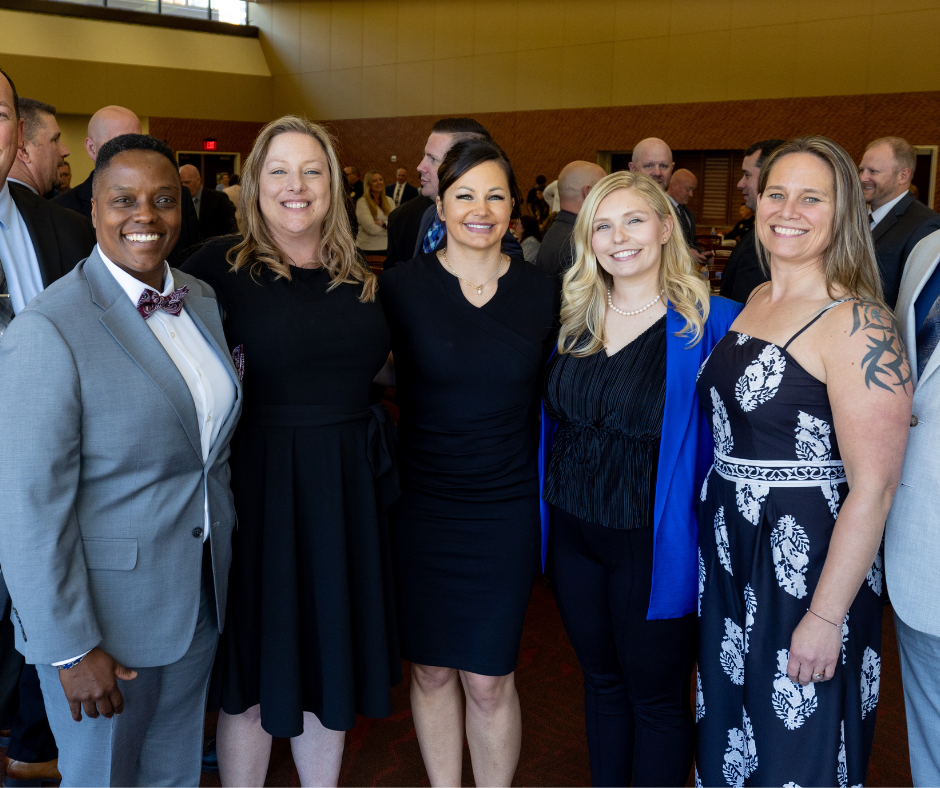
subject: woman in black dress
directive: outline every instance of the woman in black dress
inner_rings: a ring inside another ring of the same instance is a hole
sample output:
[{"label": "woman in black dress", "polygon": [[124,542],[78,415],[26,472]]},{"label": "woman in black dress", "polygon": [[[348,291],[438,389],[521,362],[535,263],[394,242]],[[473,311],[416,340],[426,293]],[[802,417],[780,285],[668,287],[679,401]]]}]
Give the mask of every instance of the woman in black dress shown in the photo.
[{"label": "woman in black dress", "polygon": [[386,512],[397,493],[390,418],[381,406],[369,406],[369,385],[386,362],[390,347],[388,327],[376,295],[376,278],[357,259],[344,203],[340,167],[327,132],[304,119],[287,116],[268,125],[261,131],[243,171],[242,214],[247,235],[216,240],[188,260],[185,270],[212,284],[223,308],[227,341],[244,373],[244,411],[232,448],[232,484],[239,527],[234,536],[228,611],[216,661],[211,696],[220,713],[217,740],[221,777],[224,785],[263,785],[273,736],[289,738],[302,785],[336,785],[346,731],[354,726],[356,713],[378,718],[390,714],[390,686],[401,680]]},{"label": "woman in black dress", "polygon": [[553,576],[559,610],[584,674],[585,716],[593,786],[683,786],[692,767],[694,723],[690,705],[689,679],[695,656],[697,573],[697,523],[693,509],[712,456],[712,440],[694,388],[695,373],[741,309],[737,303],[709,296],[707,281],[699,275],[668,198],[659,185],[646,175],[619,171],[598,181],[581,209],[574,230],[575,261],[564,277],[558,353],[551,360],[544,388],[546,419],[542,435],[554,434],[542,496],[551,506]]},{"label": "woman in black dress", "polygon": [[756,229],[762,253],[768,256],[771,281],[759,288],[704,365],[698,383],[699,397],[713,426],[715,461],[701,493],[699,580],[701,627],[698,654],[696,782],[710,786],[861,785],[865,779],[873,739],[879,690],[883,565],[879,550],[886,517],[898,483],[911,415],[912,386],[908,360],[891,314],[884,304],[861,185],[851,158],[833,141],[817,136],[792,140],[774,151],[761,169]]},{"label": "woman in black dress", "polygon": [[[477,785],[509,785],[517,764],[521,739],[520,707],[513,679],[526,607],[538,565],[539,526],[535,429],[540,377],[553,323],[554,283],[534,266],[500,253],[500,242],[509,225],[517,189],[508,160],[492,140],[469,140],[455,144],[439,169],[438,213],[446,225],[446,248],[399,265],[381,277],[381,298],[391,327],[398,391],[402,497],[391,512],[403,658],[412,661],[412,709],[422,754],[432,785],[460,785],[463,738],[466,730]],[[462,708],[461,683],[467,698],[465,721]]]}]

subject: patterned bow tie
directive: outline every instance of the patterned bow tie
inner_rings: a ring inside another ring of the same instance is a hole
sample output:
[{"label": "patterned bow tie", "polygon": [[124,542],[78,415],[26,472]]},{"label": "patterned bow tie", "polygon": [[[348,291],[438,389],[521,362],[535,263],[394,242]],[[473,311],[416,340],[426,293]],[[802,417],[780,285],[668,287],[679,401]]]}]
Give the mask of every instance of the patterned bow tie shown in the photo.
[{"label": "patterned bow tie", "polygon": [[182,310],[183,300],[190,290],[185,286],[174,291],[167,296],[163,296],[148,288],[141,295],[137,305],[137,310],[145,320],[160,310],[164,311],[173,316],[179,316]]}]

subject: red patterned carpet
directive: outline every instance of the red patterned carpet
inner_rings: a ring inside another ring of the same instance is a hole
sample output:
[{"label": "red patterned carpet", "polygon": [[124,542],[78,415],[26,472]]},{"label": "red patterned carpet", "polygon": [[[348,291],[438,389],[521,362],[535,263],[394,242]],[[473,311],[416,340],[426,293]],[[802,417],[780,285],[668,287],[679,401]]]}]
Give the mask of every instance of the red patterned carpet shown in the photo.
[{"label": "red patterned carpet", "polygon": [[[582,703],[581,675],[576,658],[562,627],[551,592],[536,583],[527,615],[517,676],[523,715],[523,740],[521,758],[514,782],[517,786],[588,786],[589,778]],[[344,786],[428,786],[411,718],[407,682],[393,689],[393,716],[384,720],[360,719],[356,728],[348,735],[340,783]],[[868,786],[911,786],[900,670],[890,607],[885,612],[880,704],[874,746],[868,778]],[[276,742],[266,786],[300,786],[286,739]],[[465,747],[463,785],[473,785],[469,754]],[[202,786],[220,786],[217,776],[204,775]]]}]

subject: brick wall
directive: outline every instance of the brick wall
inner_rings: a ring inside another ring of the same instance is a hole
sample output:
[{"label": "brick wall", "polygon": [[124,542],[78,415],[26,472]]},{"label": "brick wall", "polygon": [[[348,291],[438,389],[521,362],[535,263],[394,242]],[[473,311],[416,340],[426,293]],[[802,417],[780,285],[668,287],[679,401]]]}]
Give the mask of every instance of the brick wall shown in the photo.
[{"label": "brick wall", "polygon": [[[661,136],[676,150],[743,149],[758,140],[774,137],[786,138],[814,132],[836,139],[858,162],[868,140],[887,135],[899,135],[918,145],[940,144],[940,91],[927,92],[718,102],[579,109],[523,111],[473,114],[507,151],[522,189],[528,190],[537,174],[545,174],[551,181],[567,162],[577,159],[594,161],[598,150],[630,150],[638,140],[648,136]],[[409,181],[417,183],[415,168],[423,154],[423,147],[436,116],[419,116],[326,121],[326,125],[337,135],[342,163],[357,165],[363,172],[375,166],[390,179],[398,165],[409,167]],[[174,150],[200,150],[204,136],[218,137],[220,151],[240,151],[246,157],[262,124],[236,121],[211,121],[150,117],[150,133],[167,141]]]}]

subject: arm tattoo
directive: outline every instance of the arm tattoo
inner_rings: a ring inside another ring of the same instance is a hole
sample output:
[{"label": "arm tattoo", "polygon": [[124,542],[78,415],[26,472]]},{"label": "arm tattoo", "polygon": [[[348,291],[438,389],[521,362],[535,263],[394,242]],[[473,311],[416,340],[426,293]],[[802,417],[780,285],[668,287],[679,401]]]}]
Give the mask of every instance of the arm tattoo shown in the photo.
[{"label": "arm tattoo", "polygon": [[907,358],[902,338],[890,313],[881,306],[869,301],[854,301],[853,306],[853,325],[850,336],[861,330],[865,332],[869,343],[862,359],[861,366],[864,373],[866,387],[870,389],[872,384],[894,393],[894,388],[899,387],[907,394],[907,386],[911,381],[911,371]]}]

